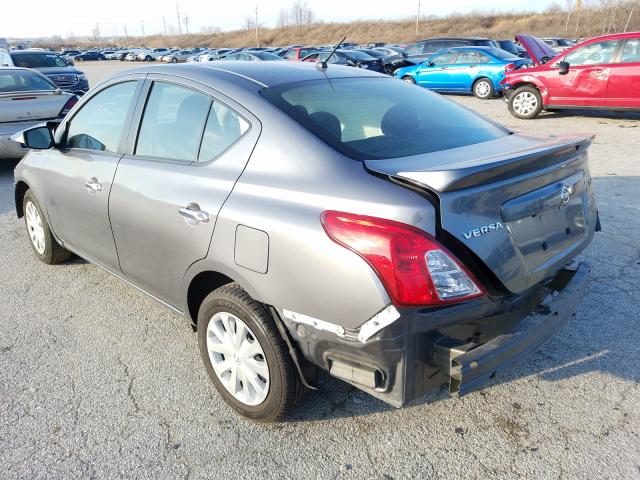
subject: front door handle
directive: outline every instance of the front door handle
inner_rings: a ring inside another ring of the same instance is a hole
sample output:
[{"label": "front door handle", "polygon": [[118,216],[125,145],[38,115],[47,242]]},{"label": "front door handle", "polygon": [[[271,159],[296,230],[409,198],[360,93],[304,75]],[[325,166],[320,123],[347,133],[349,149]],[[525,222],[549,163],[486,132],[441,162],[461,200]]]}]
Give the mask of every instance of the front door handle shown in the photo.
[{"label": "front door handle", "polygon": [[102,184],[98,181],[96,177],[92,177],[92,178],[88,180],[85,184],[85,186],[87,189],[89,194],[93,195],[97,192],[101,192],[103,188]]},{"label": "front door handle", "polygon": [[179,208],[179,214],[186,219],[188,224],[205,223],[209,222],[209,214],[205,211],[201,210],[197,203],[192,202],[185,207]]}]

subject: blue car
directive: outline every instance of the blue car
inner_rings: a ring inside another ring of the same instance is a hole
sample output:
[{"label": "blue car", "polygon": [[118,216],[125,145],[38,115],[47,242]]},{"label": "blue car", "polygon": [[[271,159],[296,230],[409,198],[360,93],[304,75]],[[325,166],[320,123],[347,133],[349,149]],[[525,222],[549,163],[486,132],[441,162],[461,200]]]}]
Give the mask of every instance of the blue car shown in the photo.
[{"label": "blue car", "polygon": [[459,47],[442,50],[431,56],[421,63],[399,69],[395,72],[395,76],[407,82],[437,91],[450,92],[472,93],[477,97],[483,99],[491,98],[504,88],[500,83],[507,71],[513,70],[529,63],[530,59],[524,59],[498,48],[474,46],[476,47]]}]

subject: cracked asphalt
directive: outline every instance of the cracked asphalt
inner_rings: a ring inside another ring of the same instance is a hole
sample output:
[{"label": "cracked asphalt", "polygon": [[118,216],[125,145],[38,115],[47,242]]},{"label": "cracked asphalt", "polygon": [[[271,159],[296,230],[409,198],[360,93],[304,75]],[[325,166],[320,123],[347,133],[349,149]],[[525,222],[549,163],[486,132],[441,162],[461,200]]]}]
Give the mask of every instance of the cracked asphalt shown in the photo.
[{"label": "cracked asphalt", "polygon": [[[519,131],[542,135],[582,131],[598,135],[591,149],[591,163],[603,228],[581,259],[592,264],[592,281],[576,315],[546,346],[520,367],[482,391],[457,399],[438,391],[401,410],[394,409],[339,381],[328,377],[319,392],[310,393],[289,422],[261,426],[238,418],[220,399],[201,365],[195,336],[187,321],[92,265],[78,259],[53,267],[39,263],[31,252],[22,221],[16,218],[13,203],[12,173],[16,162],[0,160],[0,471],[1,479],[167,478],[420,479],[434,478],[623,479],[640,478],[640,312],[640,118],[627,115],[546,115],[535,121],[518,121],[510,116],[501,100],[481,102],[470,97],[450,97]],[[122,63],[82,64],[93,84]]]}]

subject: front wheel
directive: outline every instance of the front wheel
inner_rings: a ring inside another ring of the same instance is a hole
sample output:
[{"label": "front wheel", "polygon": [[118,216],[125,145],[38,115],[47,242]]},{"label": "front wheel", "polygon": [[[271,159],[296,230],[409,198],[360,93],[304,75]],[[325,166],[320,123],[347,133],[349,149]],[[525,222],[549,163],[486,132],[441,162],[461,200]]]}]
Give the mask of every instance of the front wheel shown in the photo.
[{"label": "front wheel", "polygon": [[176,63],[178,62],[177,57],[176,59],[175,57],[171,59],[171,63]]},{"label": "front wheel", "polygon": [[23,209],[27,233],[34,253],[39,260],[46,264],[57,264],[67,260],[73,255],[58,243],[54,237],[38,203],[30,190],[27,190],[23,199]]},{"label": "front wheel", "polygon": [[480,99],[487,99],[492,98],[495,94],[495,90],[492,81],[486,78],[481,78],[475,82],[473,92],[476,97]]},{"label": "front wheel", "polygon": [[406,76],[401,79],[406,83],[414,85],[416,84],[416,82],[414,78],[410,76]]},{"label": "front wheel", "polygon": [[514,91],[509,98],[508,105],[509,110],[513,116],[522,119],[533,119],[540,113],[543,107],[542,100],[540,92],[537,88],[529,86],[523,86]]},{"label": "front wheel", "polygon": [[264,305],[252,299],[239,285],[232,283],[215,290],[205,298],[199,310],[197,326],[199,347],[208,375],[219,393],[228,404],[243,416],[262,422],[275,421],[287,415],[302,397],[304,389],[287,347],[278,330],[273,318]]}]

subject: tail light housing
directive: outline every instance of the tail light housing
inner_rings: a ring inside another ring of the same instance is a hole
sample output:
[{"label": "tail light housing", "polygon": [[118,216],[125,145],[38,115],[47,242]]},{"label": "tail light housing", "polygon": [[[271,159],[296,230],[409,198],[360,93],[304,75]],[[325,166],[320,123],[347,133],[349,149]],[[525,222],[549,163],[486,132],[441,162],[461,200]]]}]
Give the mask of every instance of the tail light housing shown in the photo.
[{"label": "tail light housing", "polygon": [[516,68],[516,64],[512,63],[505,65],[504,69],[506,73],[507,72],[517,69]]},{"label": "tail light housing", "polygon": [[61,110],[59,114],[59,117],[63,117],[67,115],[72,108],[76,104],[78,103],[78,98],[75,94],[73,96],[69,98]]},{"label": "tail light housing", "polygon": [[435,306],[460,302],[484,295],[485,291],[475,278],[454,255],[427,233],[412,226],[386,219],[335,211],[324,211],[321,216],[321,221],[326,233],[333,241],[357,254],[371,266],[385,287],[395,306]]}]

